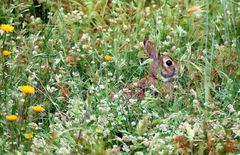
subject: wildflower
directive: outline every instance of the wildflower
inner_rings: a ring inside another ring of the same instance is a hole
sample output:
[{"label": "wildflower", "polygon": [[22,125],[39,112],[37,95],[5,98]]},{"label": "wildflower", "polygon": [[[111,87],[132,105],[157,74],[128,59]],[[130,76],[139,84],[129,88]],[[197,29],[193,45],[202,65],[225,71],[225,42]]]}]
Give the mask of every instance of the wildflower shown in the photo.
[{"label": "wildflower", "polygon": [[37,105],[38,106],[32,106],[32,109],[37,112],[42,112],[46,110],[41,106]]},{"label": "wildflower", "polygon": [[42,137],[33,137],[33,142],[32,147],[37,148],[44,148],[46,146],[46,142],[44,138]]},{"label": "wildflower", "polygon": [[128,38],[127,37],[125,41],[127,42],[130,42],[130,39]]},{"label": "wildflower", "polygon": [[31,86],[27,85],[22,85],[24,86],[19,87],[19,89],[22,93],[29,94],[34,94],[35,93],[35,89]]},{"label": "wildflower", "polygon": [[232,132],[236,135],[233,137],[237,138],[235,137],[240,137],[240,125],[236,123],[237,124],[233,124],[235,125],[231,128]]},{"label": "wildflower", "polygon": [[229,104],[227,107],[229,112],[231,113],[236,111],[235,110],[233,106],[234,105]]},{"label": "wildflower", "polygon": [[151,141],[147,140],[143,142],[143,143],[145,147],[149,147],[151,143]]},{"label": "wildflower", "polygon": [[3,50],[2,53],[3,56],[6,57],[12,54],[11,53],[11,52],[7,50]]},{"label": "wildflower", "polygon": [[28,133],[24,134],[24,137],[27,139],[32,139],[33,138],[33,134],[31,133]]},{"label": "wildflower", "polygon": [[17,120],[17,116],[15,115],[6,115],[5,118],[7,121],[16,121]]},{"label": "wildflower", "polygon": [[35,130],[39,128],[37,124],[33,122],[32,122],[28,124],[28,127],[32,129],[36,129]]},{"label": "wildflower", "polygon": [[108,61],[112,60],[112,56],[108,55],[107,55],[103,58],[107,61]]},{"label": "wildflower", "polygon": [[96,131],[95,129],[96,133],[102,133],[101,129],[97,128],[96,127]]},{"label": "wildflower", "polygon": [[1,24],[0,27],[0,29],[6,32],[13,32],[14,28],[13,26],[5,24]]},{"label": "wildflower", "polygon": [[181,26],[177,26],[176,28],[176,32],[180,35],[178,36],[182,36],[186,34],[187,33]]},{"label": "wildflower", "polygon": [[62,155],[66,155],[70,154],[70,153],[69,149],[65,147],[61,147],[57,152],[57,154]]}]

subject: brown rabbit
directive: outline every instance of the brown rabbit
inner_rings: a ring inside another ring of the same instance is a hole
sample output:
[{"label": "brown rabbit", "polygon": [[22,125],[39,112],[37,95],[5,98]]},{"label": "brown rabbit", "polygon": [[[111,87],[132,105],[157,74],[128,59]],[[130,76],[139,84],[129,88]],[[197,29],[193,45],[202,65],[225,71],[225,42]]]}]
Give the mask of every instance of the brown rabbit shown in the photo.
[{"label": "brown rabbit", "polygon": [[[145,91],[147,87],[153,86],[158,89],[158,83],[160,79],[157,77],[160,77],[163,82],[165,86],[165,90],[168,94],[171,100],[173,97],[171,90],[171,83],[174,78],[178,77],[179,71],[179,65],[175,60],[170,57],[169,56],[158,53],[155,47],[152,42],[150,42],[146,37],[143,42],[144,47],[152,61],[150,65],[149,72],[148,76],[142,79],[131,84],[125,84],[125,86],[119,92],[121,95],[120,99],[125,101],[131,99],[131,98],[136,97],[140,100],[144,99],[145,95]],[[115,97],[115,95],[111,97],[114,101]]]}]

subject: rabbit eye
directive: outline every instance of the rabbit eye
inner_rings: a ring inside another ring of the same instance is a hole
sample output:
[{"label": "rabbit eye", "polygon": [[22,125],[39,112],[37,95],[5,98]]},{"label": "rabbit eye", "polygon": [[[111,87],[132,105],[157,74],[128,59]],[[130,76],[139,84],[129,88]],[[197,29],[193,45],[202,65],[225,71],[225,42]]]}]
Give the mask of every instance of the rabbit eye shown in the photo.
[{"label": "rabbit eye", "polygon": [[171,66],[172,65],[172,61],[171,60],[167,60],[166,63],[167,66]]}]

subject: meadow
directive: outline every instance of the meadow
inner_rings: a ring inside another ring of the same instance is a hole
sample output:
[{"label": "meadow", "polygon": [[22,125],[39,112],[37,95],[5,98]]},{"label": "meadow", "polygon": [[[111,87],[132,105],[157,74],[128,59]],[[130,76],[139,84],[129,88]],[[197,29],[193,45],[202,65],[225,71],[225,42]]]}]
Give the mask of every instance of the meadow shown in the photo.
[{"label": "meadow", "polygon": [[[106,0],[0,0],[0,129],[0,154],[37,155],[59,154],[57,155],[78,154],[82,155],[89,154],[100,155],[123,154],[148,155],[168,154],[201,155],[240,154],[240,8],[240,1],[234,0]],[[123,103],[119,100],[112,100],[110,94],[118,95],[119,90],[126,84],[131,83],[144,77],[148,74],[149,59],[141,45],[146,36],[155,44],[158,51],[174,58],[180,65],[180,77],[173,81],[173,97],[171,101],[162,90],[163,82],[159,81],[159,87],[155,89],[158,95],[153,94],[151,90],[146,91],[145,97],[142,101],[133,98]]]}]

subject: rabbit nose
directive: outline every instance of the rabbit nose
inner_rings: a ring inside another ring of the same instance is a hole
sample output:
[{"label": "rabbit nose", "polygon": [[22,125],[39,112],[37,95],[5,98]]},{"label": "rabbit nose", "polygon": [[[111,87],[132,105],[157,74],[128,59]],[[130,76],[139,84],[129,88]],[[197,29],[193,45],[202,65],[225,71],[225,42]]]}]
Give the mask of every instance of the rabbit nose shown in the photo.
[{"label": "rabbit nose", "polygon": [[166,63],[167,66],[171,66],[172,65],[172,61],[171,60],[167,60]]}]

